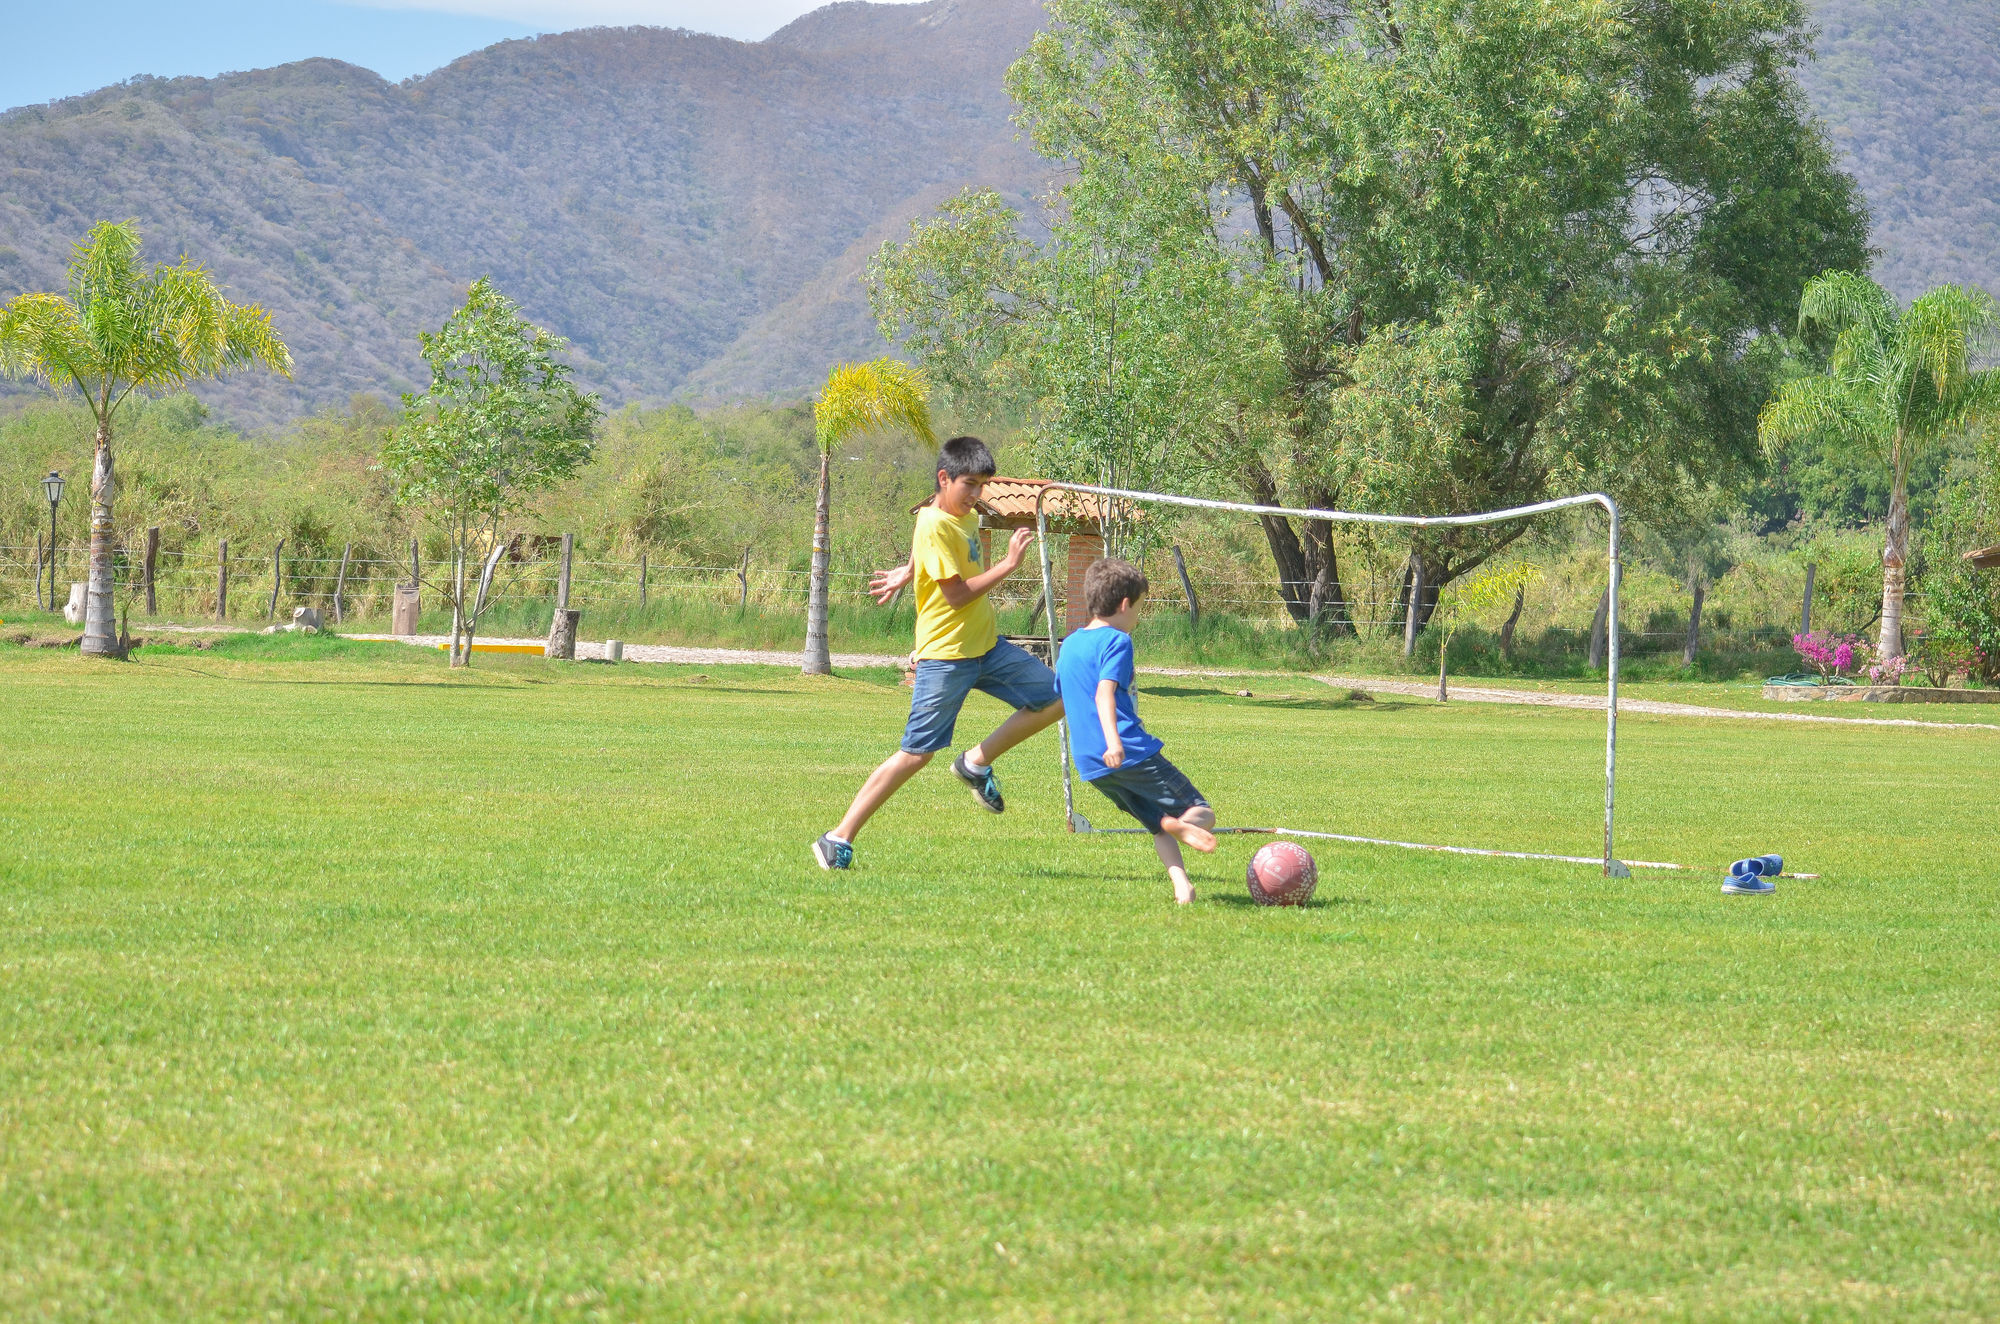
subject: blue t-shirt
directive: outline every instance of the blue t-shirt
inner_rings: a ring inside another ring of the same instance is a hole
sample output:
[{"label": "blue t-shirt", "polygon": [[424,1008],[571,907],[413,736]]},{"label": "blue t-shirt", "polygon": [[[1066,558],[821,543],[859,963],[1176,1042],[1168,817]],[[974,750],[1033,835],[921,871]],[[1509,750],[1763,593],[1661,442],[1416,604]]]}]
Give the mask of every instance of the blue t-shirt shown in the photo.
[{"label": "blue t-shirt", "polygon": [[1102,680],[1116,681],[1115,709],[1117,731],[1125,752],[1124,766],[1128,767],[1159,752],[1163,743],[1145,731],[1136,713],[1131,687],[1134,676],[1134,656],[1131,636],[1112,626],[1081,629],[1062,640],[1056,670],[1058,691],[1063,701],[1073,760],[1082,779],[1093,782],[1115,771],[1102,762],[1107,747],[1096,703],[1097,687]]}]

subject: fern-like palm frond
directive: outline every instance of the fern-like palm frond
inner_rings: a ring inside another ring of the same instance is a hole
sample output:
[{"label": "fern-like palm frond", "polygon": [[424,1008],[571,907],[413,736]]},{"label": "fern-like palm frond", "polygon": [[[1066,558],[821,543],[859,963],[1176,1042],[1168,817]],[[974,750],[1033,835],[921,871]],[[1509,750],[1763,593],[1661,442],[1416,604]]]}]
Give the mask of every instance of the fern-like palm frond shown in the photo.
[{"label": "fern-like palm frond", "polygon": [[54,294],[23,294],[0,309],[0,375],[35,378],[54,390],[74,385],[87,391],[85,383],[100,376],[100,365],[86,328],[75,307],[64,297]]},{"label": "fern-like palm frond", "polygon": [[1901,320],[1900,333],[1905,356],[1909,359],[1913,370],[1929,377],[1934,396],[1941,401],[1951,393],[1954,383],[1967,372],[1976,345],[1992,336],[2000,320],[1993,299],[1983,292],[1946,284],[1919,296]]},{"label": "fern-like palm frond", "polygon": [[1782,383],[1759,415],[1758,433],[1767,454],[1777,455],[1791,445],[1817,438],[1862,446],[1880,455],[1894,429],[1894,420],[1884,417],[1880,395],[1848,380],[1826,376],[1798,377]]},{"label": "fern-like palm frond", "polygon": [[922,369],[887,357],[863,363],[838,365],[831,371],[815,405],[815,432],[820,449],[827,452],[850,437],[889,428],[902,428],[930,447],[937,444],[928,410],[929,383]]},{"label": "fern-like palm frond", "polygon": [[1878,339],[1886,339],[1896,320],[1895,300],[1880,286],[1859,272],[1837,271],[1823,274],[1808,282],[1801,296],[1799,327],[1801,334],[1817,330],[1837,335],[1851,327],[1865,325],[1871,328]]}]

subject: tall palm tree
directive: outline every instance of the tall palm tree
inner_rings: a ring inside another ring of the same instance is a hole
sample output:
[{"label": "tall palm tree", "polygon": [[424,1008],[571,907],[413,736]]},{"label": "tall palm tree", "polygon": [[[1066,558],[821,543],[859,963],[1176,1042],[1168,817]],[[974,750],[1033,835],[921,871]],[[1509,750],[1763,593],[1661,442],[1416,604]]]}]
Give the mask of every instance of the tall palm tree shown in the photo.
[{"label": "tall palm tree", "polygon": [[831,672],[828,638],[828,587],[830,556],[830,461],[835,448],[854,436],[893,427],[902,428],[930,447],[936,444],[927,406],[929,387],[923,370],[895,359],[881,358],[866,363],[837,365],[830,373],[815,405],[815,428],[820,457],[809,596],[808,631],[801,673],[820,676]]},{"label": "tall palm tree", "polygon": [[2000,369],[1973,367],[2000,326],[2000,310],[1986,293],[1950,284],[1934,288],[1901,312],[1888,292],[1859,273],[1835,272],[1810,280],[1801,296],[1800,335],[1833,338],[1825,371],[1785,381],[1759,416],[1760,438],[1773,454],[1792,442],[1815,439],[1863,448],[1890,469],[1892,483],[1883,561],[1884,581],[1879,649],[1887,658],[1904,652],[1902,625],[1909,529],[1907,478],[1915,453],[1944,442],[1978,420],[2000,415]]},{"label": "tall palm tree", "polygon": [[74,388],[92,411],[96,425],[91,501],[91,541],[85,634],[81,646],[85,654],[115,654],[112,569],[113,423],[117,410],[133,392],[167,392],[258,363],[289,377],[293,359],[262,308],[227,303],[206,271],[183,260],[143,271],[139,264],[140,238],[133,223],[96,225],[74,248],[67,294],[22,294],[0,308],[0,374],[35,377],[59,396]]}]

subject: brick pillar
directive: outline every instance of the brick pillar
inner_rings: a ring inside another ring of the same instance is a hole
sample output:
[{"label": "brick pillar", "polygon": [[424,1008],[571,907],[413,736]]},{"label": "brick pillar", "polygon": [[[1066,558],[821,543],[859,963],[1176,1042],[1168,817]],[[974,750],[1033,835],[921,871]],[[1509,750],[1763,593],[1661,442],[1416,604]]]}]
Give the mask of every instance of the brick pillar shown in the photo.
[{"label": "brick pillar", "polygon": [[1103,557],[1103,539],[1097,535],[1071,534],[1068,541],[1065,634],[1079,628],[1090,620],[1091,616],[1084,597],[1084,576],[1089,565]]}]

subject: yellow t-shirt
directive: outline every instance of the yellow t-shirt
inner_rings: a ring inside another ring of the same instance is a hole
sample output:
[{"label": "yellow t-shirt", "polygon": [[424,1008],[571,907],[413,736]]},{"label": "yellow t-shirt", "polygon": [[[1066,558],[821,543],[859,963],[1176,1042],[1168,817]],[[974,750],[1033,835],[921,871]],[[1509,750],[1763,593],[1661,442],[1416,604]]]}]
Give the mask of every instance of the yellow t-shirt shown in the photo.
[{"label": "yellow t-shirt", "polygon": [[916,659],[957,660],[981,657],[998,644],[997,617],[988,596],[983,594],[961,608],[952,608],[937,585],[940,580],[953,578],[968,579],[985,571],[979,539],[979,517],[975,511],[954,519],[932,504],[917,512],[912,553],[916,590],[916,642],[913,655]]}]

